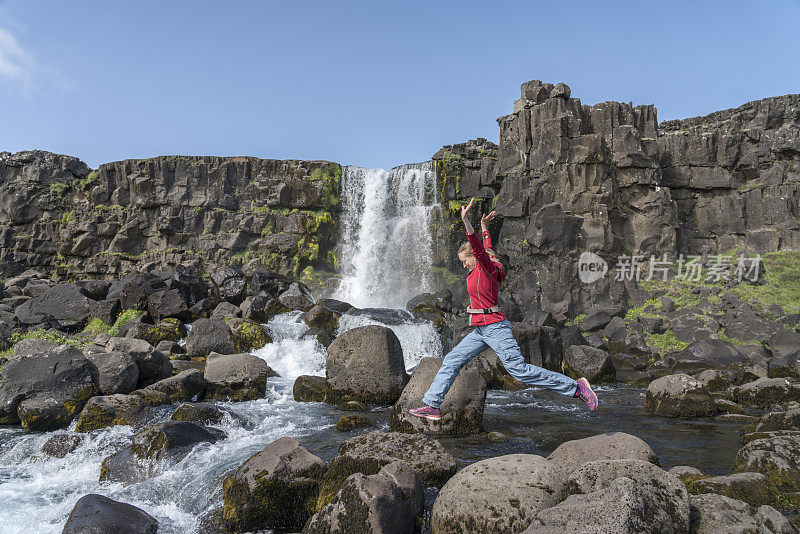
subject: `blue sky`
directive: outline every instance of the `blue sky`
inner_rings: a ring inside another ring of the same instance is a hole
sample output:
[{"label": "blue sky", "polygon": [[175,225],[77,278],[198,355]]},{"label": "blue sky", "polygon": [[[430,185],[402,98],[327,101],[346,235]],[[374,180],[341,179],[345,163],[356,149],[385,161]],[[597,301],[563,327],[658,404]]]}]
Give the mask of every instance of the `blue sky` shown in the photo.
[{"label": "blue sky", "polygon": [[103,162],[165,154],[206,155],[250,155],[271,158],[322,159],[374,168],[426,160],[441,146],[477,137],[498,141],[497,117],[510,112],[522,82],[532,79],[567,83],[584,104],[615,100],[657,105],[659,121],[701,115],[756,99],[800,91],[800,3],[796,0],[740,1],[600,2],[485,2],[331,2],[74,1],[0,0],[0,150],[42,149],[78,156],[93,167]]}]

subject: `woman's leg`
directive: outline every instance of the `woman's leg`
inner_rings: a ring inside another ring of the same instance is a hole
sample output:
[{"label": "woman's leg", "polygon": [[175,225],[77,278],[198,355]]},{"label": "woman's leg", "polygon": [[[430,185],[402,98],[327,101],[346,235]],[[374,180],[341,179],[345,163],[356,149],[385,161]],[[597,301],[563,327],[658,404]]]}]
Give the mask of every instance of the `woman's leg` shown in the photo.
[{"label": "woman's leg", "polygon": [[488,347],[477,329],[486,327],[478,327],[471,332],[454,348],[445,356],[440,368],[433,380],[431,385],[421,400],[426,404],[434,408],[439,408],[443,401],[445,395],[451,386],[461,368],[477,355]]},{"label": "woman's leg", "polygon": [[485,326],[484,340],[497,354],[503,365],[512,377],[525,384],[544,387],[565,395],[574,396],[578,387],[576,381],[562,374],[526,363],[512,332],[510,324],[507,320]]}]

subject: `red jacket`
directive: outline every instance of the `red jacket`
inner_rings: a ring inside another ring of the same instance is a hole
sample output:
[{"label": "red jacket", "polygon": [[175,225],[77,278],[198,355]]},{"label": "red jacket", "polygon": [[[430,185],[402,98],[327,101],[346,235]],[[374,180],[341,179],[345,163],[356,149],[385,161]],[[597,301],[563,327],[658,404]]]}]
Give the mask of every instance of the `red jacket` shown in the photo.
[{"label": "red jacket", "polygon": [[[485,249],[492,249],[491,237],[488,231],[483,231],[483,244],[475,232],[467,235],[473,254],[477,261],[477,266],[467,276],[467,287],[470,298],[470,308],[484,309],[496,306],[498,301],[499,284],[505,277],[504,269],[500,262],[491,258]],[[492,324],[507,319],[502,312],[486,314],[470,314],[470,326]]]}]

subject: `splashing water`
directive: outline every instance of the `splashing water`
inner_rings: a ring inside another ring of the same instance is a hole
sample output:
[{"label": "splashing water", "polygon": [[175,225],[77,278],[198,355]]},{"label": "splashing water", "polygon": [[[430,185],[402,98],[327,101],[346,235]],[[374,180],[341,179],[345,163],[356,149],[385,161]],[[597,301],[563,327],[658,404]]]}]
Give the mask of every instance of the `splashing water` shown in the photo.
[{"label": "splashing water", "polygon": [[400,166],[389,170],[346,167],[343,178],[342,238],[339,245],[342,262],[342,278],[333,298],[344,300],[358,307],[404,308],[407,301],[415,295],[433,290],[430,272],[433,254],[433,244],[431,228],[434,218],[442,212],[438,202],[436,176],[434,162],[428,162]]}]

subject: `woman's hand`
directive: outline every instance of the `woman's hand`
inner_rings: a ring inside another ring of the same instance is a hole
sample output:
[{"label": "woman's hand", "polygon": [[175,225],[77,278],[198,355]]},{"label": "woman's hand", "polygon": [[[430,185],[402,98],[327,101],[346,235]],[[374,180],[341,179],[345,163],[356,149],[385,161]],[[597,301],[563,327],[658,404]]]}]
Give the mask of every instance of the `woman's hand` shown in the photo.
[{"label": "woman's hand", "polygon": [[482,231],[487,231],[488,229],[488,223],[494,219],[497,212],[493,211],[488,214],[486,214],[482,215],[481,220],[481,225]]},{"label": "woman's hand", "polygon": [[461,207],[461,220],[467,222],[468,220],[468,215],[473,205],[474,201],[474,197],[472,197],[468,205],[464,206]]}]

